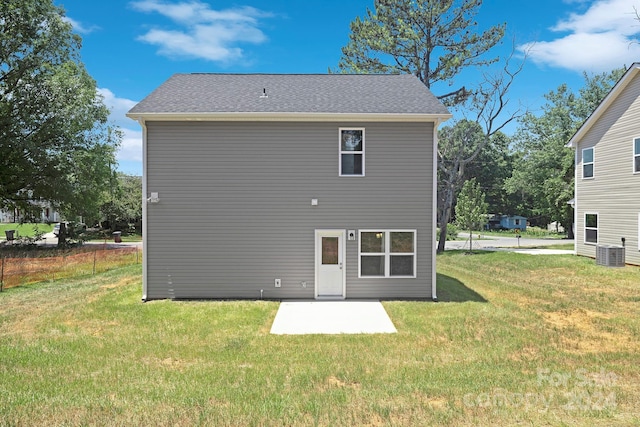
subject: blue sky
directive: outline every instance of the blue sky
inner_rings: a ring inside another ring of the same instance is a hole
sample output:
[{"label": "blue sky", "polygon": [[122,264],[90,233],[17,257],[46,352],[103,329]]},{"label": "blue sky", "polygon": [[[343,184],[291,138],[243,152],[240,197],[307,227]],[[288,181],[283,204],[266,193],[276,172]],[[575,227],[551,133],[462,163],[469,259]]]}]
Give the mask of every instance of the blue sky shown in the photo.
[{"label": "blue sky", "polygon": [[[114,0],[107,1],[54,0],[56,4],[63,7],[76,32],[83,37],[82,59],[112,111],[111,119],[122,128],[125,136],[118,157],[120,171],[131,174],[142,174],[141,130],[137,123],[125,117],[125,112],[175,73],[206,72],[239,73],[323,73],[336,66],[349,35],[349,23],[357,16],[364,16],[366,9],[373,7],[373,0]],[[544,103],[543,95],[565,83],[575,89],[581,88],[583,71],[591,73],[608,71],[640,60],[640,23],[636,18],[635,9],[640,10],[640,0],[485,0],[476,18],[480,30],[499,23],[507,23],[507,34],[503,44],[492,53],[503,57],[508,54],[514,40],[519,57],[528,48],[529,57],[509,96],[513,108],[521,104],[534,111]],[[456,83],[472,85],[481,70],[470,70]]]}]

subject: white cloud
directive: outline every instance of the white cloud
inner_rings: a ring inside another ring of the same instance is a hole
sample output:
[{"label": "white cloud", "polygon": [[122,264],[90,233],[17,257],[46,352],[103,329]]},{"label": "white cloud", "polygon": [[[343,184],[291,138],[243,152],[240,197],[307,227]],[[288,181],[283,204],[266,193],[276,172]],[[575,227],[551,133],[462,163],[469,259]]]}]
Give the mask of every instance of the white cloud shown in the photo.
[{"label": "white cloud", "polygon": [[72,25],[73,29],[77,32],[83,34],[88,34],[100,28],[98,27],[93,25],[89,26],[86,26],[78,21],[71,18],[67,16],[66,16],[62,18],[62,20]]},{"label": "white cloud", "polygon": [[627,0],[596,0],[591,3],[584,13],[572,13],[565,19],[560,21],[549,30],[558,33],[568,33],[553,40],[528,43],[519,46],[519,51],[528,52],[530,59],[535,63],[577,71],[600,72],[607,71],[625,65],[629,65],[640,58],[640,45],[636,41],[640,32],[640,23],[637,19],[634,8],[634,2]]},{"label": "white cloud", "polygon": [[142,162],[142,134],[135,122],[125,115],[137,102],[129,99],[117,97],[112,91],[106,88],[99,88],[98,92],[103,98],[103,102],[110,110],[110,120],[120,127],[123,133],[123,137],[120,148],[117,154],[118,161],[127,161]]},{"label": "white cloud", "polygon": [[131,6],[136,10],[147,13],[158,13],[174,21],[180,28],[168,29],[153,28],[138,38],[141,41],[158,46],[161,54],[171,57],[199,58],[214,61],[226,62],[243,57],[243,50],[237,45],[241,43],[259,44],[266,41],[266,36],[259,28],[259,18],[270,17],[270,14],[251,7],[244,7],[221,10],[212,10],[209,5],[196,0],[172,3],[161,0],[142,0],[132,2]]},{"label": "white cloud", "polygon": [[123,133],[123,137],[120,148],[117,154],[117,159],[120,161],[135,161],[142,162],[142,133],[143,132],[129,129],[122,129]]},{"label": "white cloud", "polygon": [[130,127],[134,122],[130,119],[126,117],[126,113],[135,105],[137,104],[137,101],[117,97],[112,91],[106,88],[99,88],[98,92],[103,98],[103,102],[110,110],[110,119],[120,126],[123,127]]}]

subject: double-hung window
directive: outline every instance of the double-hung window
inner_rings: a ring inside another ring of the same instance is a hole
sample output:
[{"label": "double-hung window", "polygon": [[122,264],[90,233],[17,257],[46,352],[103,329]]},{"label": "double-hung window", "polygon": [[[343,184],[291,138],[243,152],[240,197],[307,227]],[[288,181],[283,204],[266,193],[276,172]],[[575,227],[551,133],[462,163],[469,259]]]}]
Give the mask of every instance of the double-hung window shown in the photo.
[{"label": "double-hung window", "polygon": [[584,240],[585,243],[596,244],[598,243],[598,213],[585,213],[585,224],[584,231],[585,229]]},{"label": "double-hung window", "polygon": [[633,168],[634,173],[640,173],[640,138],[635,138],[634,141],[634,170]]},{"label": "double-hung window", "polygon": [[360,246],[359,250],[360,260],[359,277],[378,277],[382,278],[397,277],[416,278],[416,230],[361,230],[359,238]]},{"label": "double-hung window", "polygon": [[362,128],[339,128],[339,176],[364,176],[365,168],[364,156],[365,150],[365,130]]},{"label": "double-hung window", "polygon": [[588,148],[582,150],[582,179],[589,178],[594,178],[594,148],[592,147]]}]

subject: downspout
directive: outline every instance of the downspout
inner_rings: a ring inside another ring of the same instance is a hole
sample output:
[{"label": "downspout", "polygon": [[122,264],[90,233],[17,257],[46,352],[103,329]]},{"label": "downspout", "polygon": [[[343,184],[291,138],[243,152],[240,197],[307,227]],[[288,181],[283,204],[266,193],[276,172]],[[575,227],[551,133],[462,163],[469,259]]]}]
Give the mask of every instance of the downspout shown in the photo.
[{"label": "downspout", "polygon": [[432,163],[433,161],[432,182],[432,240],[430,243],[432,247],[431,255],[432,259],[431,265],[432,273],[431,284],[432,282],[432,299],[434,302],[438,302],[436,283],[437,278],[436,269],[436,248],[437,240],[435,239],[435,235],[437,228],[437,179],[438,157],[438,128],[443,120],[439,118],[434,122],[433,137],[433,156]]},{"label": "downspout", "polygon": [[574,245],[574,255],[577,255],[578,235],[577,231],[578,207],[578,148],[577,144],[573,147],[574,151],[574,203],[573,207],[574,213],[573,229]]},{"label": "downspout", "polygon": [[143,165],[142,188],[142,240],[143,244],[142,253],[142,281],[143,285],[142,294],[142,301],[147,302],[147,291],[148,287],[147,276],[148,262],[147,264],[148,250],[147,238],[148,210],[147,191],[148,187],[147,182],[147,127],[144,118],[137,118],[142,128],[142,153]]}]

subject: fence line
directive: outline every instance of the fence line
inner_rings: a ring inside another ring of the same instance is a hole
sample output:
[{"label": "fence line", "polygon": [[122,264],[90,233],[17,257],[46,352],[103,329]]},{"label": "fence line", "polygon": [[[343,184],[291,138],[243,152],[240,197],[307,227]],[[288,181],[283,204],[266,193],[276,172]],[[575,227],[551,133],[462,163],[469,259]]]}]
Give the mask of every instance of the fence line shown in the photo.
[{"label": "fence line", "polygon": [[4,289],[43,281],[87,275],[94,275],[118,267],[140,263],[141,258],[140,249],[135,247],[124,247],[111,249],[97,248],[93,250],[53,257],[0,257],[0,293]]}]

